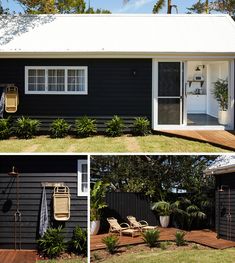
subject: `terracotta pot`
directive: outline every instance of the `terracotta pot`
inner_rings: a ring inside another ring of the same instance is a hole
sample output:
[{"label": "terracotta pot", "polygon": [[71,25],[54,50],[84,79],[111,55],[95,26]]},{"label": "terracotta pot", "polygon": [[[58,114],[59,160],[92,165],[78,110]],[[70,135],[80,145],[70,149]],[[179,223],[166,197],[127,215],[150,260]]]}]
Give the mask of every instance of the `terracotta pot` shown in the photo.
[{"label": "terracotta pot", "polygon": [[160,221],[161,227],[166,228],[168,227],[170,219],[170,216],[160,216]]},{"label": "terracotta pot", "polygon": [[227,125],[228,123],[228,111],[225,111],[219,110],[218,115],[218,120],[219,124],[223,125]]},{"label": "terracotta pot", "polygon": [[99,231],[100,225],[100,220],[95,220],[97,221],[91,221],[90,232],[91,235],[97,235]]}]

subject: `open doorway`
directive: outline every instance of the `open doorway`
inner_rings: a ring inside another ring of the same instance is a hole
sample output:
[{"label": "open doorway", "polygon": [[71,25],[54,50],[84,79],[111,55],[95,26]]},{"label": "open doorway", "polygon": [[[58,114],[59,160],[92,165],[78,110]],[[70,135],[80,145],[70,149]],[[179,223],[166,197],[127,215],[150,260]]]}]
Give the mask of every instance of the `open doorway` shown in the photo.
[{"label": "open doorway", "polygon": [[227,123],[222,123],[218,117],[220,108],[218,102],[215,98],[213,93],[214,87],[215,82],[219,79],[224,80],[229,80],[229,61],[189,61],[187,64],[186,80],[187,80],[186,98],[186,102],[187,126],[201,126],[205,127],[207,126],[213,128],[213,125],[217,129],[227,129],[230,123],[229,108],[227,114]]}]

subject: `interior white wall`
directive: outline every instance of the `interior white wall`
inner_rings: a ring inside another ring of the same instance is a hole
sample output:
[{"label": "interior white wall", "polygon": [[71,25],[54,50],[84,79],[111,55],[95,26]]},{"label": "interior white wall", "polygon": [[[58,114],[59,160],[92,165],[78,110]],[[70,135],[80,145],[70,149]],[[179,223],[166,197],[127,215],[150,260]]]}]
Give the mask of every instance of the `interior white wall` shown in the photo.
[{"label": "interior white wall", "polygon": [[226,62],[216,62],[212,63],[208,63],[207,67],[208,69],[208,74],[207,78],[208,82],[207,89],[208,89],[207,106],[207,114],[212,115],[210,116],[218,117],[219,104],[218,103],[214,97],[212,93],[214,88],[214,82],[215,82],[220,78],[224,79],[228,78],[228,63]]},{"label": "interior white wall", "polygon": [[[187,80],[192,80],[195,74],[199,72],[195,71],[196,67],[199,65],[204,65],[206,64],[201,61],[189,61],[187,64],[188,67],[187,72]],[[197,82],[192,82],[191,86],[189,88],[189,83],[187,86],[187,92],[194,92],[196,88],[200,88],[201,86],[201,84]],[[202,88],[206,93],[206,68],[202,69],[202,67],[200,67],[202,74],[205,78],[205,81],[202,87]]]}]

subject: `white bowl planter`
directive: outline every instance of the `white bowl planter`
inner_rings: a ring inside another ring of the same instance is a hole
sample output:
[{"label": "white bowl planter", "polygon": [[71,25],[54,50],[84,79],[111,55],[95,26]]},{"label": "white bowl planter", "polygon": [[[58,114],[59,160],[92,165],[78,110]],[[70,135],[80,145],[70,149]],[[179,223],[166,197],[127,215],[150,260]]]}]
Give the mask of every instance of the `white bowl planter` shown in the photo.
[{"label": "white bowl planter", "polygon": [[218,115],[218,120],[219,124],[223,125],[227,125],[228,123],[228,111],[225,111],[219,110]]},{"label": "white bowl planter", "polygon": [[95,220],[97,221],[91,221],[90,232],[91,235],[97,235],[100,227],[100,220]]},{"label": "white bowl planter", "polygon": [[160,221],[161,227],[166,228],[168,227],[170,219],[170,216],[160,216]]}]

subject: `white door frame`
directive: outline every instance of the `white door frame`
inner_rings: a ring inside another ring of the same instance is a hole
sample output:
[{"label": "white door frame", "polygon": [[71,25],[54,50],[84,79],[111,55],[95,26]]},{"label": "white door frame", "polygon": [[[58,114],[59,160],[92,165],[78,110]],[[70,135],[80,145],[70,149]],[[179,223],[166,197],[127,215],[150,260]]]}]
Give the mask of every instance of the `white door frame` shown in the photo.
[{"label": "white door frame", "polygon": [[[184,90],[185,87],[183,86],[182,79],[182,64],[186,61],[183,61],[179,59],[165,60],[161,60],[153,59],[152,62],[152,126],[153,130],[166,129],[180,129],[181,126],[184,125],[185,121],[185,114],[181,111],[185,109]],[[180,97],[183,96],[183,99],[180,99],[180,111],[181,109],[180,118],[180,124],[178,125],[158,125],[158,74],[158,63],[161,62],[179,62],[180,64],[180,88],[181,92]],[[185,81],[185,66],[184,68],[184,83]],[[182,103],[183,100],[183,105]]]},{"label": "white door frame", "polygon": [[[158,125],[158,62],[179,62],[184,63],[184,87],[181,87],[184,93],[186,92],[185,86],[186,88],[187,83],[186,79],[187,75],[187,62],[190,60],[174,59],[165,59],[167,60],[154,58],[152,60],[152,129],[155,130],[213,130],[224,130],[224,126],[187,126],[187,98],[183,93],[184,98],[183,99],[184,104],[183,111],[183,123],[179,125]],[[234,59],[229,60],[225,58],[218,58],[218,61],[229,61],[229,71],[228,84],[230,88],[229,91],[229,118],[230,122],[226,129],[230,130],[234,130],[234,103],[235,105],[234,96],[234,83],[235,79],[234,78],[235,66]],[[193,60],[199,60],[197,59],[203,60],[203,59],[199,58]],[[211,60],[205,58],[204,60]],[[181,80],[181,86],[182,84],[182,78]]]}]

